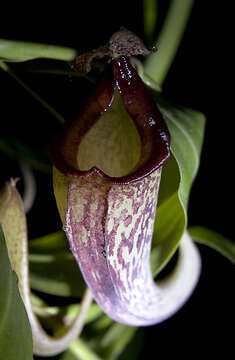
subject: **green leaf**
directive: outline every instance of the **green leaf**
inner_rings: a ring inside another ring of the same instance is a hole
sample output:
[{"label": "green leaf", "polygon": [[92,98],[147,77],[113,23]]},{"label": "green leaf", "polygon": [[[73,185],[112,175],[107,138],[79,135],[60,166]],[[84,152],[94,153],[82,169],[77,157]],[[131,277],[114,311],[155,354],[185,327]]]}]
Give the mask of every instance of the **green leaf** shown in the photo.
[{"label": "green leaf", "polygon": [[140,355],[139,355],[144,345],[144,332],[145,334],[144,328],[138,328],[134,336],[131,340],[127,345],[124,350],[118,358],[120,360],[138,360]]},{"label": "green leaf", "polygon": [[60,75],[80,77],[84,76],[77,71],[76,71],[71,63],[72,62],[61,61],[50,59],[36,59],[31,61],[25,62],[11,63],[11,69],[13,69],[15,73],[22,73],[27,72],[31,73],[46,74]]},{"label": "green leaf", "polygon": [[69,296],[80,297],[83,293],[85,289],[85,283],[78,267],[75,259],[70,251],[67,239],[63,231],[59,231],[36,239],[31,240],[29,243],[30,256],[29,254],[30,270],[30,281],[31,287],[35,290],[54,295],[63,296]]},{"label": "green leaf", "polygon": [[18,62],[31,60],[41,58],[45,58],[59,60],[68,61],[72,61],[75,57],[77,53],[76,50],[71,48],[60,46],[44,44],[19,41],[8,40],[6,39],[0,39],[0,60],[8,62]]},{"label": "green leaf", "polygon": [[[31,301],[33,308],[34,313],[40,317],[45,320],[45,319],[49,318],[51,319],[56,316],[60,321],[60,325],[61,327],[61,320],[66,327],[72,324],[81,308],[81,304],[72,304],[65,306],[50,306],[42,299],[38,296],[31,292]],[[102,316],[102,310],[97,304],[93,302],[90,306],[86,314],[86,317],[83,323],[87,324],[93,322]]]},{"label": "green leaf", "polygon": [[29,242],[29,247],[30,253],[46,254],[50,254],[52,252],[60,252],[64,250],[69,250],[68,240],[67,239],[64,232],[62,231],[56,231],[58,232],[51,233],[41,237],[37,238],[34,239]]},{"label": "green leaf", "polygon": [[35,290],[41,291],[49,294],[61,296],[69,296],[80,297],[84,292],[86,286],[77,264],[72,254],[67,251],[62,252],[50,253],[46,254],[34,253],[29,255],[30,279],[30,283],[31,287]]},{"label": "green leaf", "polygon": [[175,106],[166,102],[165,100],[155,95],[158,104],[165,119],[171,135],[171,149],[172,155],[163,168],[159,198],[159,203],[156,217],[151,260],[152,266],[152,270],[155,274],[161,270],[174,253],[182,236],[187,224],[187,205],[191,187],[194,179],[197,173],[200,161],[200,155],[203,141],[205,122],[204,116],[199,112],[189,109]]},{"label": "green leaf", "polygon": [[77,78],[82,77],[86,79],[92,83],[96,83],[98,80],[103,69],[99,63],[93,62],[93,67],[91,72],[85,75],[80,73],[76,70],[71,62],[65,62],[48,59],[36,59],[36,60],[25,62],[11,63],[11,69],[16,73],[21,73],[26,72],[40,75],[41,74],[53,75],[66,76],[70,78],[70,79],[74,77]]},{"label": "green leaf", "polygon": [[17,282],[17,277],[10,264],[7,248],[1,226],[0,227],[0,295],[0,353],[2,359],[13,360],[17,358],[17,360],[33,360],[33,346],[31,329],[23,302],[19,293]]},{"label": "green leaf", "polygon": [[50,158],[49,154],[42,148],[39,149],[29,145],[25,142],[20,140],[21,139],[14,139],[14,143],[13,147],[16,152],[18,158],[19,157],[26,161],[27,163],[35,169],[46,173],[51,173],[52,169]]},{"label": "green leaf", "polygon": [[13,70],[5,63],[1,61],[0,62],[0,68],[1,68],[5,71],[23,87],[27,92],[50,112],[59,122],[63,123],[66,121],[65,120],[53,107],[49,105],[47,101],[46,101],[33,90],[19,77],[15,74]]},{"label": "green leaf", "polygon": [[[84,335],[88,344],[93,351],[96,351],[98,355],[102,357],[103,360],[113,360],[117,359],[126,352],[128,354],[128,351],[132,348],[131,343],[133,343],[134,339],[137,329],[136,327],[130,327],[119,323],[115,323],[111,318],[104,314],[95,321],[89,328],[84,330]],[[133,359],[129,355],[127,358]],[[126,348],[129,347],[129,350]],[[140,340],[139,335],[138,338]]]},{"label": "green leaf", "polygon": [[62,360],[78,360],[78,358],[72,353],[68,350],[62,355],[63,356],[59,359]]},{"label": "green leaf", "polygon": [[193,226],[188,229],[189,233],[193,239],[194,240],[199,243],[202,244],[206,245],[214,249],[219,252],[224,256],[228,258],[232,263],[235,263],[235,243],[222,235],[221,235],[216,232],[206,228],[199,226]]},{"label": "green leaf", "polygon": [[[69,347],[69,348],[73,355],[75,355],[77,359],[82,360],[100,360],[102,359],[91,350],[87,347],[86,343],[80,338],[79,338],[73,342]],[[74,359],[69,357],[68,359]]]},{"label": "green leaf", "polygon": [[105,360],[113,360],[118,359],[121,354],[124,350],[125,348],[134,336],[136,332],[136,328],[123,325],[124,324],[114,323],[108,330],[104,335],[101,341],[100,345],[102,357]]},{"label": "green leaf", "polygon": [[16,156],[16,154],[14,150],[7,140],[5,138],[1,137],[0,138],[0,151],[5,154],[9,156],[11,158],[17,157]]},{"label": "green leaf", "polygon": [[36,149],[29,145],[24,141],[20,139],[15,139],[14,137],[10,138],[0,136],[0,151],[8,156],[13,159],[22,159],[26,161],[31,167],[42,172],[47,173],[51,173],[51,166],[48,154],[46,154],[45,149]]}]

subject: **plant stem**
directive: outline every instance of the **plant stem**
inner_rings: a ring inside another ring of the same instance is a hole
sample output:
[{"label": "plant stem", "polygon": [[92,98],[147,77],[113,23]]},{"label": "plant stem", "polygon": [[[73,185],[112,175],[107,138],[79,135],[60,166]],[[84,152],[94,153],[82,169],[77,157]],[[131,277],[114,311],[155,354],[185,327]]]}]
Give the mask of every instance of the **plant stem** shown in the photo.
[{"label": "plant stem", "polygon": [[143,6],[144,24],[145,35],[146,35],[148,41],[151,42],[153,38],[153,34],[155,29],[155,25],[157,20],[157,0],[143,0]]},{"label": "plant stem", "polygon": [[69,347],[69,349],[72,353],[74,355],[80,360],[100,360],[102,359],[91,350],[87,347],[81,339],[76,339]]},{"label": "plant stem", "polygon": [[167,74],[175,56],[186,27],[187,23],[194,1],[195,0],[172,0],[165,20],[161,32],[156,42],[159,52],[151,54],[145,63],[145,72],[156,82],[161,86]]},{"label": "plant stem", "polygon": [[64,123],[65,121],[63,117],[52,107],[43,99],[33,90],[20,78],[14,73],[6,63],[2,62],[0,62],[0,67],[5,71],[21,85],[29,94],[43,105],[54,117],[58,119],[60,123]]}]

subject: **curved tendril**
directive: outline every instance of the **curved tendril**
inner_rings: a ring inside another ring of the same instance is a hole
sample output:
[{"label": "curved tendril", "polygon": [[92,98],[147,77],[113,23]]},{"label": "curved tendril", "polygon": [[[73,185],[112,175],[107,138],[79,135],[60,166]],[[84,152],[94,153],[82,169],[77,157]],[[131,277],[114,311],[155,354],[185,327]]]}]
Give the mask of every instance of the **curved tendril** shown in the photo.
[{"label": "curved tendril", "polygon": [[25,161],[21,160],[19,160],[19,164],[23,179],[24,187],[23,200],[25,213],[28,213],[31,209],[34,203],[36,197],[37,187],[35,178],[33,172],[31,168]]},{"label": "curved tendril", "polygon": [[[7,183],[0,194],[0,221],[2,225],[7,244],[10,261],[13,269],[16,273],[18,277],[19,290],[25,306],[32,329],[34,350],[37,355],[48,356],[56,355],[66,350],[70,344],[72,342],[78,337],[83,327],[86,314],[92,300],[92,296],[89,290],[87,290],[81,303],[81,306],[76,317],[75,318],[70,327],[66,328],[66,332],[59,336],[50,336],[45,332],[33,311],[33,306],[31,302],[31,294],[29,280],[28,251],[27,226],[23,202],[16,188],[16,180],[12,179]],[[11,225],[14,221],[14,226]]]}]

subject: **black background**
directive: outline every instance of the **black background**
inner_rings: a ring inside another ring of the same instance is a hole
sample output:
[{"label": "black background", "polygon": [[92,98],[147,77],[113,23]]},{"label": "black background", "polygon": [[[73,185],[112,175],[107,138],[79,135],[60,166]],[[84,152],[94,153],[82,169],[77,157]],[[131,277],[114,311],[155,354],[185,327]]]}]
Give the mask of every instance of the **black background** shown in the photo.
[{"label": "black background", "polygon": [[[194,183],[190,199],[189,216],[189,225],[204,225],[234,240],[234,168],[233,148],[234,136],[233,124],[234,120],[232,70],[231,58],[233,48],[232,23],[230,17],[233,8],[228,8],[228,2],[213,2],[196,0],[192,15],[177,55],[164,84],[164,95],[174,102],[200,110],[207,116],[206,132],[199,175]],[[164,323],[144,330],[145,338],[144,346],[139,358],[146,358],[148,349],[152,349],[155,359],[161,354],[187,357],[203,355],[205,351],[211,354],[221,354],[226,359],[232,350],[232,327],[234,319],[233,307],[234,303],[234,272],[232,264],[214,251],[203,246],[199,246],[201,253],[203,265],[200,282],[192,297],[180,312]],[[4,38],[63,45],[86,50],[94,48],[106,42],[111,34],[123,25],[144,38],[141,1],[93,2],[85,4],[73,3],[58,5],[49,10],[48,5],[34,4],[29,8],[15,7],[1,11],[0,37]],[[10,128],[14,131],[19,131],[22,120],[33,131],[37,131],[37,122],[47,123],[47,112],[24,92],[5,74],[0,72],[1,91],[1,126]],[[66,78],[30,77],[24,78],[61,112],[70,115],[76,110],[76,104],[82,95],[80,89],[84,92],[82,80],[76,81]],[[52,189],[47,177],[41,176],[39,190],[40,199],[29,217],[29,234],[34,237],[48,231],[55,231],[60,225],[58,217],[54,213],[55,203],[47,195]],[[14,163],[1,156],[1,184],[12,175],[17,176],[17,170]],[[159,1],[159,28],[169,1]]]}]

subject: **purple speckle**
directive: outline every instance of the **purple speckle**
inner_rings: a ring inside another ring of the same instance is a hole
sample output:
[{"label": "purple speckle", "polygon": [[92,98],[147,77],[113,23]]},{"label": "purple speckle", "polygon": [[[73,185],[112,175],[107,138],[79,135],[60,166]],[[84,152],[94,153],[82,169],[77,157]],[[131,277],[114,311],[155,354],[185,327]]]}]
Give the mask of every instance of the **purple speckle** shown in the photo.
[{"label": "purple speckle", "polygon": [[130,215],[128,215],[124,221],[125,228],[126,227],[127,227],[131,224],[132,220],[132,216]]}]

